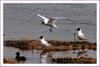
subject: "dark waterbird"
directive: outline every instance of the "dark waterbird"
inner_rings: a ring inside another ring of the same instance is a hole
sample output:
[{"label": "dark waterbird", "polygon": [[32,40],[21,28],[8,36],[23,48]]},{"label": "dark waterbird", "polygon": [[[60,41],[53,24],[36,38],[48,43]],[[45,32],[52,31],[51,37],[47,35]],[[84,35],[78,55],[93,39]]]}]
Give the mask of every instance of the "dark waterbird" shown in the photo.
[{"label": "dark waterbird", "polygon": [[16,62],[22,62],[20,61],[25,62],[26,61],[26,57],[22,56],[21,57],[19,52],[16,52],[16,57],[14,58],[18,61]]}]

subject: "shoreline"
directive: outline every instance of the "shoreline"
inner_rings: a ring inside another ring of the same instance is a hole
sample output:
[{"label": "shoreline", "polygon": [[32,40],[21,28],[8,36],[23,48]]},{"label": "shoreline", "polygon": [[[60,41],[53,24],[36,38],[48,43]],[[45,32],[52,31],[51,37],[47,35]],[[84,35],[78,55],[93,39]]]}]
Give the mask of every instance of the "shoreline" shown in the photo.
[{"label": "shoreline", "polygon": [[[76,54],[78,54],[77,58],[63,57],[53,57],[52,56],[51,61],[58,64],[61,63],[69,63],[67,64],[71,63],[75,63],[74,64],[78,63],[82,64],[86,63],[84,64],[95,64],[97,62],[97,58],[95,57],[90,57],[84,56],[84,53],[86,49],[91,50],[92,50],[96,51],[97,49],[97,44],[96,43],[86,42],[87,41],[81,42],[67,41],[60,41],[52,40],[48,40],[49,43],[51,43],[52,47],[43,48],[41,45],[41,43],[37,40],[5,40],[4,42],[4,46],[11,47],[19,49],[23,51],[26,50],[24,51],[32,50],[32,53],[34,49],[39,50],[43,50],[41,54],[43,53],[43,54],[51,52],[67,51],[74,50],[72,51],[79,50],[79,52]],[[6,63],[11,64],[16,64],[17,63],[15,59],[14,61],[14,58],[5,58],[7,57],[3,58],[5,64],[8,64]],[[81,49],[83,51],[80,51]]]},{"label": "shoreline", "polygon": [[[83,57],[77,58],[71,58],[65,57],[67,58],[53,58],[51,59],[53,63],[54,62],[58,64],[60,63],[61,64],[66,64],[64,63],[71,64],[69,63],[78,64],[76,63],[80,64],[78,63],[83,64],[96,64],[97,60],[96,62],[96,58],[90,58],[92,57],[88,58]],[[11,58],[4,58],[3,61],[4,64],[19,64],[15,59]],[[25,64],[24,62],[23,64]],[[27,64],[27,63],[26,62],[26,64]],[[51,64],[52,64],[52,63],[51,62]]]},{"label": "shoreline", "polygon": [[[52,47],[49,47],[45,48],[45,50],[50,51],[59,51],[63,50],[61,51],[66,50],[75,50],[80,49],[84,50],[85,49],[89,49],[96,50],[97,49],[96,44],[96,43],[87,42],[87,41],[80,42],[74,41],[76,42],[72,41],[62,41],[52,40],[48,40],[49,43],[51,43]],[[41,45],[41,43],[37,40],[28,40],[24,39],[26,40],[4,40],[4,46],[12,47],[17,48],[23,50],[30,50],[35,49],[40,50],[44,50],[44,49]]]}]

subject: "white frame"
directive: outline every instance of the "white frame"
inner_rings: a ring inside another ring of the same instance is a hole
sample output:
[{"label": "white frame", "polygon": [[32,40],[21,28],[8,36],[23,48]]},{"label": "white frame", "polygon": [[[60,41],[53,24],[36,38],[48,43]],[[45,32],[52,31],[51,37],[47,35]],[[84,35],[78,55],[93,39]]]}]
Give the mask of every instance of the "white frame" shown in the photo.
[{"label": "white frame", "polygon": [[[1,7],[1,35],[0,36],[1,36],[0,40],[1,40],[0,44],[1,42],[0,47],[1,45],[0,49],[1,48],[0,52],[1,50],[1,57],[0,55],[1,65],[4,66],[99,66],[99,58],[100,60],[99,55],[99,2],[97,1],[77,1],[73,0],[75,1],[1,1],[1,5],[0,3]],[[97,5],[97,64],[3,64],[3,4],[5,3],[96,3]]]}]

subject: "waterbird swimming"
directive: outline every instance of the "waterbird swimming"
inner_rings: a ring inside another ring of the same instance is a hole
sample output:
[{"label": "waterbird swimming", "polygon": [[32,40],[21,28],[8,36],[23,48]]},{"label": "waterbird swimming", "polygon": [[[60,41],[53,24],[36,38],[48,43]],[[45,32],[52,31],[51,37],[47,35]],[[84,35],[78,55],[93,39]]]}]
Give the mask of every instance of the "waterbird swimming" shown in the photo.
[{"label": "waterbird swimming", "polygon": [[22,56],[21,57],[19,52],[16,52],[16,57],[14,58],[18,61],[17,62],[23,61],[21,62],[25,62],[26,61],[26,57]]}]

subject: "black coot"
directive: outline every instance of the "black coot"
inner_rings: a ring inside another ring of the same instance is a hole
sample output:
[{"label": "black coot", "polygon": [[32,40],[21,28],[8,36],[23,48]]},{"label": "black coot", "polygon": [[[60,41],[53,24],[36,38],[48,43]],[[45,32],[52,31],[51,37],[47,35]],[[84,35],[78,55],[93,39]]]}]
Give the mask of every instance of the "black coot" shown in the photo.
[{"label": "black coot", "polygon": [[26,57],[22,56],[21,57],[19,52],[16,52],[16,57],[14,58],[18,61],[17,62],[23,61],[24,63],[26,61]]}]

